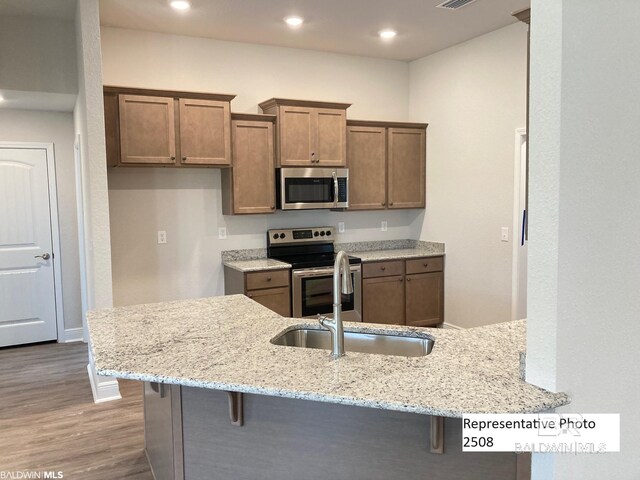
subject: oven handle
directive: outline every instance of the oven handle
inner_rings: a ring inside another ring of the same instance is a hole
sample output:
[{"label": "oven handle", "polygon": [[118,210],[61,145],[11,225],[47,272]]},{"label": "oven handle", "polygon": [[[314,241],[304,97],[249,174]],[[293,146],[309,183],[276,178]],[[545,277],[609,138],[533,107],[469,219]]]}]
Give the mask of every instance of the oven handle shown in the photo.
[{"label": "oven handle", "polygon": [[337,208],[338,201],[339,195],[339,186],[338,182],[337,173],[335,170],[332,174],[334,185],[334,208]]},{"label": "oven handle", "polygon": [[[293,270],[293,276],[302,278],[303,277],[329,276],[333,275],[333,268],[323,268],[321,269],[309,269]],[[361,265],[355,265],[350,267],[351,272],[357,272],[361,270]]]}]

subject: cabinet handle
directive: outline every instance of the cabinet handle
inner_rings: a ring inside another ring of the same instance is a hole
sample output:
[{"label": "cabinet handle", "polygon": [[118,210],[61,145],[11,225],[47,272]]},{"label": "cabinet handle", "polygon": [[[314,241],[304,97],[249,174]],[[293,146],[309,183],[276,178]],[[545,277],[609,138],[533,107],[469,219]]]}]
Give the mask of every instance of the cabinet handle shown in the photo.
[{"label": "cabinet handle", "polygon": [[187,157],[185,156],[183,156],[182,159],[182,161],[187,161]]},{"label": "cabinet handle", "polygon": [[250,293],[246,295],[250,298],[253,298],[253,294]]},{"label": "cabinet handle", "polygon": [[412,279],[409,277],[407,277],[406,280],[408,282]]},{"label": "cabinet handle", "polygon": [[176,159],[176,157],[175,156],[171,156],[171,160],[175,161]]},{"label": "cabinet handle", "polygon": [[424,263],[423,265],[425,268],[428,267],[429,264],[428,263]]},{"label": "cabinet handle", "polygon": [[272,277],[267,277],[267,281],[270,282],[272,279]]},{"label": "cabinet handle", "polygon": [[315,156],[315,152],[311,152],[311,162],[314,163],[316,162]]},{"label": "cabinet handle", "polygon": [[404,279],[401,277],[400,276],[399,282],[402,282]]},{"label": "cabinet handle", "polygon": [[272,205],[271,208],[271,210],[275,210],[275,206]]},{"label": "cabinet handle", "polygon": [[385,206],[386,204],[386,202],[381,202],[381,206]]},{"label": "cabinet handle", "polygon": [[386,270],[386,267],[385,266],[381,266],[381,270],[384,271]]},{"label": "cabinet handle", "polygon": [[393,206],[393,202],[391,202],[390,201],[389,206]]}]

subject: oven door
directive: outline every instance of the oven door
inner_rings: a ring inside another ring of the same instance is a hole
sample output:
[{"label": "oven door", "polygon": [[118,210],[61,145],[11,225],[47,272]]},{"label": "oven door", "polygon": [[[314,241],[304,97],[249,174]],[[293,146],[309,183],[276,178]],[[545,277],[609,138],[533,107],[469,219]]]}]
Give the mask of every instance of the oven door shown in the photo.
[{"label": "oven door", "polygon": [[[332,316],[333,308],[333,267],[315,268],[293,270],[292,277],[293,317],[298,318],[310,317],[314,318],[319,314]],[[361,265],[355,265],[350,266],[353,284],[353,293],[348,295],[342,294],[342,319],[346,321],[361,322]]]},{"label": "oven door", "polygon": [[348,169],[342,168],[338,169],[330,168],[281,168],[278,177],[278,196],[280,208],[284,210],[309,209],[339,209],[348,207]]}]

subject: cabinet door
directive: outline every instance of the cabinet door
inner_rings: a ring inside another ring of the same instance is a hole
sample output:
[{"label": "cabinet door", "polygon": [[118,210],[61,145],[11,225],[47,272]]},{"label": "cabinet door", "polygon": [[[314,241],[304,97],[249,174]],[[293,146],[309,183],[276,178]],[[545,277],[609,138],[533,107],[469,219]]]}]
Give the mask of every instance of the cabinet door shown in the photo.
[{"label": "cabinet door", "polygon": [[315,153],[316,165],[321,166],[346,166],[346,113],[344,110],[326,109],[315,109],[314,113],[316,126],[315,131],[315,145],[312,153]]},{"label": "cabinet door", "polygon": [[231,164],[230,102],[193,99],[179,99],[180,143],[181,160],[183,164],[206,165],[216,165],[223,166]]},{"label": "cabinet door", "polygon": [[425,144],[426,134],[424,129],[388,128],[388,196],[389,208],[399,209],[404,208],[425,208],[425,171],[426,167]]},{"label": "cabinet door", "polygon": [[153,165],[174,164],[176,159],[175,141],[174,98],[130,95],[119,95],[119,102],[121,164],[149,164]]},{"label": "cabinet door", "polygon": [[371,278],[363,279],[362,296],[362,306],[363,322],[385,324],[405,324],[405,282],[403,276],[391,276],[389,277]]},{"label": "cabinet door", "polygon": [[[315,116],[314,108],[286,106],[280,106],[278,118],[279,126],[279,136],[278,140],[279,162],[281,166],[312,166],[312,153],[314,147],[314,132]],[[315,162],[315,154],[313,159]]]},{"label": "cabinet door", "polygon": [[234,120],[232,124],[233,140],[233,167],[232,171],[233,205],[233,213],[240,214],[274,213],[275,209],[275,168],[274,161],[273,128],[272,122],[249,121]]},{"label": "cabinet door", "polygon": [[367,210],[384,209],[386,205],[386,128],[349,126],[347,130],[347,143],[348,147],[347,160],[347,165],[349,169],[349,210]]},{"label": "cabinet door", "polygon": [[290,290],[289,286],[285,287],[248,291],[247,296],[257,302],[275,312],[285,317],[291,317]]},{"label": "cabinet door", "polygon": [[444,306],[444,285],[443,272],[438,272],[434,273],[430,273],[410,275],[406,275],[406,324],[412,326],[431,326],[439,324],[443,322]]}]

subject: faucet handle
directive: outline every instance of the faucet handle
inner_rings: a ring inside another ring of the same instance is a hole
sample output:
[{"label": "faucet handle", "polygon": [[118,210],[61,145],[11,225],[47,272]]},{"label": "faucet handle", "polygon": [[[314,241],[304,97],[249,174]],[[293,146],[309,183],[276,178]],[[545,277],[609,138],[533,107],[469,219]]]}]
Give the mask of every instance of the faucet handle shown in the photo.
[{"label": "faucet handle", "polygon": [[324,327],[326,327],[325,322],[331,321],[330,320],[330,318],[324,315],[318,314],[317,315],[317,319],[320,325]]}]

